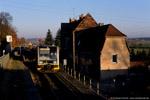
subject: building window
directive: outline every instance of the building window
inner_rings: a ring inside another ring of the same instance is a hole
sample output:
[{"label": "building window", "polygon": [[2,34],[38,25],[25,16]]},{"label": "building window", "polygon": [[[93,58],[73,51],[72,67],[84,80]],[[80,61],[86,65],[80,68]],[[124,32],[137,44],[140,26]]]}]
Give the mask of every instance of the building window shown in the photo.
[{"label": "building window", "polygon": [[78,42],[78,47],[80,44],[80,39]]},{"label": "building window", "polygon": [[117,54],[113,54],[112,57],[112,61],[113,63],[117,63]]}]

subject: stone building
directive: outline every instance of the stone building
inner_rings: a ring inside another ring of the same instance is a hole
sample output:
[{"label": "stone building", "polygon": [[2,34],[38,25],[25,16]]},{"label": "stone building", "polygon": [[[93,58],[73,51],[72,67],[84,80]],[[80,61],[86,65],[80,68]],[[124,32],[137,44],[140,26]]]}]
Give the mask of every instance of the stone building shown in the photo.
[{"label": "stone building", "polygon": [[127,74],[128,70],[128,68],[130,65],[129,51],[126,40],[126,36],[111,24],[105,25],[101,23],[102,24],[97,24],[97,23],[92,17],[89,13],[84,17],[81,14],[79,20],[73,20],[73,22],[70,18],[70,23],[62,23],[61,26],[62,33],[61,31],[62,36],[62,40],[61,41],[62,45],[61,50],[62,57],[64,57],[68,60],[69,64],[69,66],[73,66],[73,31],[75,34],[75,64],[76,70],[77,70],[93,78],[98,79],[102,79],[102,80],[106,79],[110,79],[115,77],[118,75],[122,75]]}]

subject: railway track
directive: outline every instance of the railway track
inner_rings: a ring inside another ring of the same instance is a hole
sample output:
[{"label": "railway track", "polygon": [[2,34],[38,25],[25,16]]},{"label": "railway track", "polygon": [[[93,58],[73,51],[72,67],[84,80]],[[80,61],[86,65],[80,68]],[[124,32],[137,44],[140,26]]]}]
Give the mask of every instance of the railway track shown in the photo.
[{"label": "railway track", "polygon": [[78,90],[65,80],[61,78],[59,74],[58,73],[52,74],[52,73],[50,74],[44,74],[44,76],[47,80],[49,85],[50,91],[52,91],[53,95],[54,95],[56,100],[63,100],[67,99],[76,100],[81,100],[81,98],[76,94],[74,93],[78,91]]},{"label": "railway track", "polygon": [[59,71],[56,73],[41,73],[35,70],[34,66],[33,68],[34,63],[28,62],[30,63],[25,63],[25,64],[30,71],[32,79],[40,95],[42,100],[62,100],[66,99],[69,100],[67,99],[74,100],[89,100],[94,99],[98,100],[99,99],[99,95],[98,97],[94,95],[90,94],[92,95],[85,94],[83,93],[79,90],[73,85],[72,84],[72,83],[64,78]]},{"label": "railway track", "polygon": [[[78,90],[72,85],[64,79],[63,78],[59,73],[45,73],[45,74],[37,72],[35,73],[36,72],[32,73],[31,71],[31,75],[35,85],[42,99],[43,100],[63,100],[67,99],[68,100],[68,99],[73,100],[80,100],[82,99],[78,96],[80,91]],[[77,92],[78,94],[78,95],[76,94]]]}]

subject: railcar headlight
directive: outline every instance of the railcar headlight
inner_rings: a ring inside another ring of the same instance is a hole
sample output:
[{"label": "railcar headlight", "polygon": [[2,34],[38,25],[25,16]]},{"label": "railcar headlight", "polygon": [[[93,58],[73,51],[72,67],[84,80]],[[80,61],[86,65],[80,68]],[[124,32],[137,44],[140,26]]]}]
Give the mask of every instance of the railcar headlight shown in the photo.
[{"label": "railcar headlight", "polygon": [[39,64],[43,64],[43,61],[39,61]]},{"label": "railcar headlight", "polygon": [[54,64],[56,64],[56,61],[53,61]]}]

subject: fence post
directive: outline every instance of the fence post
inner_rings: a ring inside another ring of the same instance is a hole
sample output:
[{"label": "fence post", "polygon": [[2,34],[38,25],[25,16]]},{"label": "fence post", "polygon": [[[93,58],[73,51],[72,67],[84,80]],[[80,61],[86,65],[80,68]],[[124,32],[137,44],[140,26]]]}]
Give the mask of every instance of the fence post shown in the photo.
[{"label": "fence post", "polygon": [[85,74],[84,76],[84,86],[85,84]]},{"label": "fence post", "polygon": [[72,75],[72,68],[71,70],[71,77]]},{"label": "fence post", "polygon": [[68,75],[69,73],[69,66],[68,68]]},{"label": "fence post", "polygon": [[99,96],[99,82],[97,82],[97,93]]},{"label": "fence post", "polygon": [[76,80],[76,71],[74,71],[74,77]]},{"label": "fence post", "polygon": [[117,80],[113,79],[113,89],[114,87],[113,91],[113,95],[115,95],[115,81]]},{"label": "fence post", "polygon": [[90,90],[92,87],[92,82],[90,77]]},{"label": "fence post", "polygon": [[65,73],[66,71],[66,64],[65,66]]},{"label": "fence post", "polygon": [[80,82],[80,71],[78,74],[79,80]]},{"label": "fence post", "polygon": [[0,68],[3,68],[3,64],[0,60]]}]

